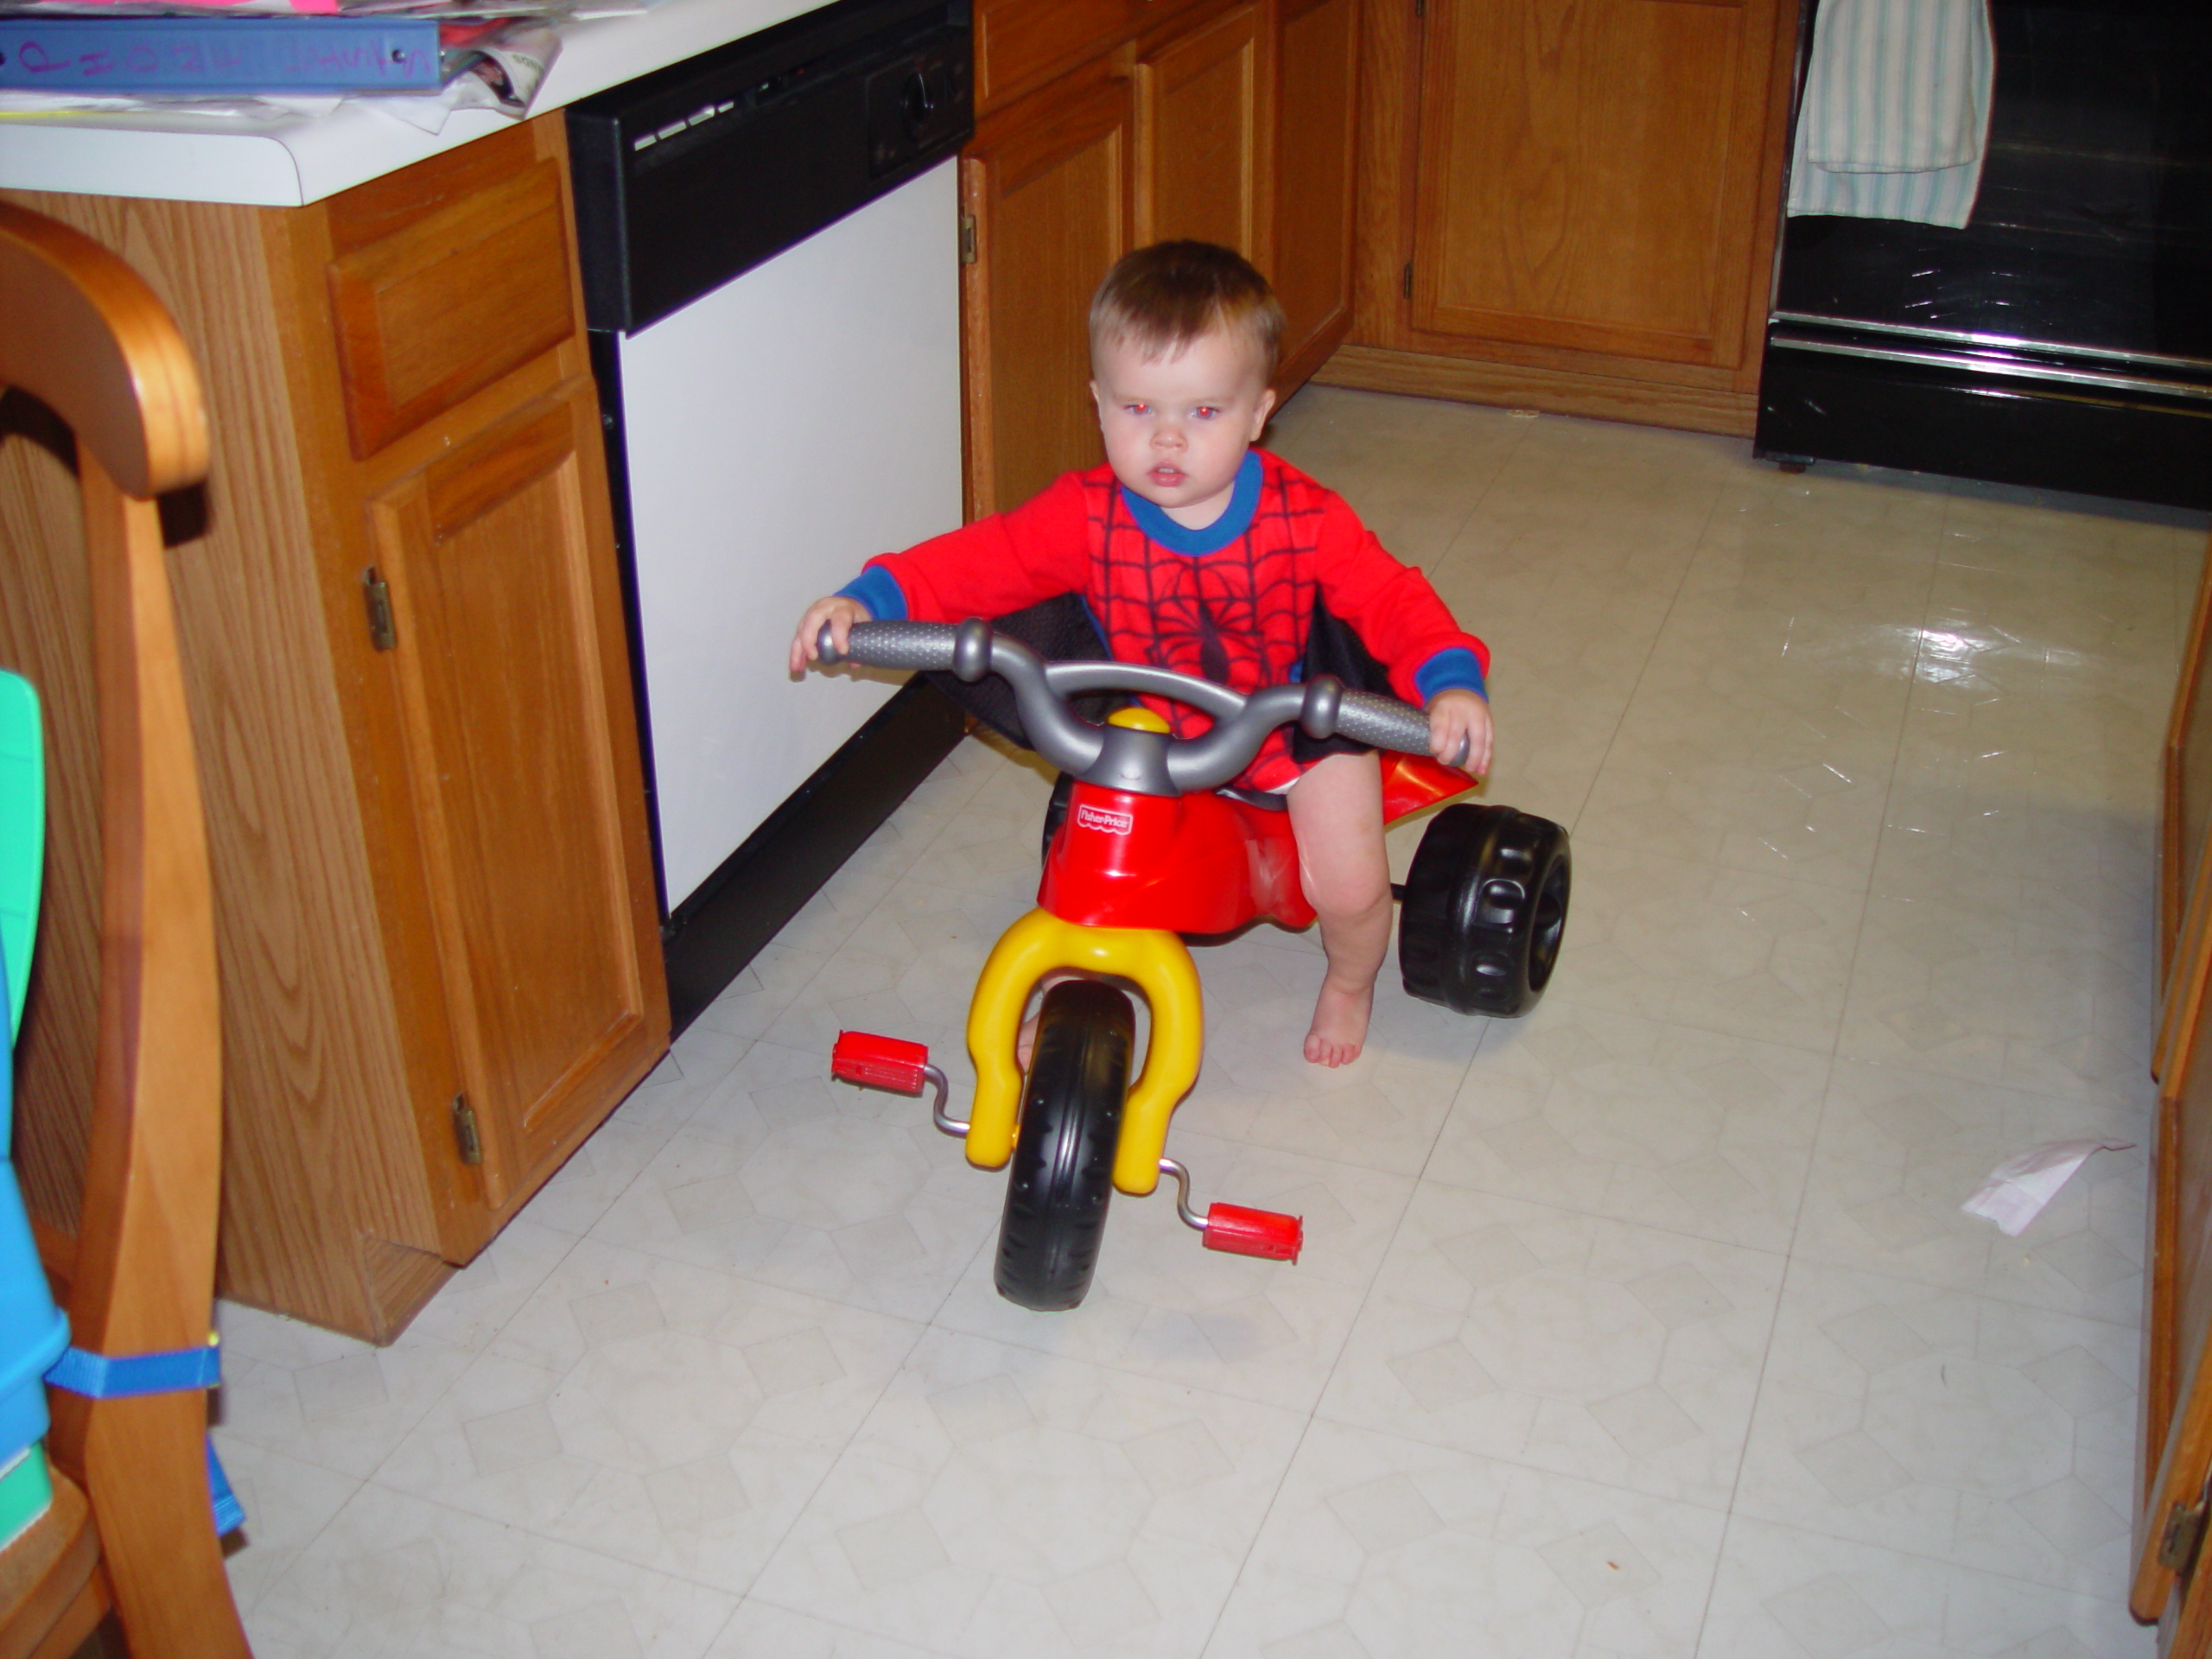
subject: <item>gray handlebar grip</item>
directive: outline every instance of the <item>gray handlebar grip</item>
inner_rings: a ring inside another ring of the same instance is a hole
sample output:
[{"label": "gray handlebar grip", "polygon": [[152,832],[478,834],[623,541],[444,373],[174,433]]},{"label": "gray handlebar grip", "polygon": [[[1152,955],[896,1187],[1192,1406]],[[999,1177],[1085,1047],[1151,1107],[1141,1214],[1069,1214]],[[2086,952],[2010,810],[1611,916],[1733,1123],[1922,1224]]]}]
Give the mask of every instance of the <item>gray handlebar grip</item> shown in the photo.
[{"label": "gray handlebar grip", "polygon": [[950,625],[901,621],[874,621],[856,624],[850,629],[849,655],[851,661],[875,667],[897,670],[943,671],[951,668],[956,645],[956,629]]},{"label": "gray handlebar grip", "polygon": [[1367,693],[1346,690],[1342,696],[1335,727],[1338,734],[1375,747],[1415,754],[1427,754],[1431,744],[1427,715],[1397,699]]},{"label": "gray handlebar grip", "polygon": [[[990,634],[988,624],[973,619],[959,625],[893,620],[859,622],[849,630],[848,658],[866,665],[894,670],[951,671],[970,683],[989,671]],[[829,664],[842,660],[830,647],[826,623],[818,645],[822,659]]]}]

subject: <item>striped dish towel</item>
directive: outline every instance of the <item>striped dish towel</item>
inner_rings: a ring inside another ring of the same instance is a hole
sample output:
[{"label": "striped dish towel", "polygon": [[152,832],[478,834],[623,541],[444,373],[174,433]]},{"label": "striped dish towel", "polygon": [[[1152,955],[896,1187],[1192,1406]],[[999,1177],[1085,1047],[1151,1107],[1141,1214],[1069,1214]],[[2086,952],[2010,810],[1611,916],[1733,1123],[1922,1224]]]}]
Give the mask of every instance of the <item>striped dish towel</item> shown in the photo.
[{"label": "striped dish towel", "polygon": [[1794,214],[1830,214],[1905,219],[1954,227],[1966,226],[1974,204],[1986,142],[1995,54],[1987,0],[1825,0],[1818,13],[1796,135],[1788,210]]}]

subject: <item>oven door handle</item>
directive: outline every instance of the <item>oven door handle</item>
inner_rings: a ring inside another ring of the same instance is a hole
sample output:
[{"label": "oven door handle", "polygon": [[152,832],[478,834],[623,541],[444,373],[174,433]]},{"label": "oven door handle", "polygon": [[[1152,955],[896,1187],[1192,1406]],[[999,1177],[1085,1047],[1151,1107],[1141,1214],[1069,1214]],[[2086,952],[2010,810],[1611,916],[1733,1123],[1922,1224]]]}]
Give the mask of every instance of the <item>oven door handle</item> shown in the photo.
[{"label": "oven door handle", "polygon": [[1952,370],[1992,377],[2040,380],[2110,391],[2160,396],[2212,404],[2212,386],[2079,368],[2068,368],[2013,359],[1999,359],[1973,354],[1866,345],[1808,335],[1778,327],[1770,330],[1769,344],[1774,347],[1936,369]]}]

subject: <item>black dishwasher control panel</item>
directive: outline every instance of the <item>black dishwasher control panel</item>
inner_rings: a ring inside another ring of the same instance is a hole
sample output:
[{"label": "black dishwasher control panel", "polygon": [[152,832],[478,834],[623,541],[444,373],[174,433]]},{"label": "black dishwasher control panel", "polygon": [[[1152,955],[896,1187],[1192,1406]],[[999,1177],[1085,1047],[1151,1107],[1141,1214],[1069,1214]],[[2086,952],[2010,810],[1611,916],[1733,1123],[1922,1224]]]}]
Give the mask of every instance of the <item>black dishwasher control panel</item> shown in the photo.
[{"label": "black dishwasher control panel", "polygon": [[835,3],[575,105],[567,111],[586,317],[593,330],[639,330],[954,155],[973,131],[972,51],[968,0],[839,0]]}]

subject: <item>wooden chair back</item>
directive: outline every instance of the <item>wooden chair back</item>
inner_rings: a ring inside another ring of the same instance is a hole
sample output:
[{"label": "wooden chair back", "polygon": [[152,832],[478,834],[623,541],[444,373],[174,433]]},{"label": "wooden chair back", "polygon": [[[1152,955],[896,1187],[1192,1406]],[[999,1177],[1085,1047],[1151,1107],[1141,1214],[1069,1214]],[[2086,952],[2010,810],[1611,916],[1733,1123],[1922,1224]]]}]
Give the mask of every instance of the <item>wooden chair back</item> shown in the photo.
[{"label": "wooden chair back", "polygon": [[[213,1293],[220,1155],[220,1048],[212,899],[200,790],[156,496],[198,482],[207,472],[208,434],[200,377],[178,327],[149,286],[117,256],[73,229],[0,201],[0,388],[20,387],[67,422],[75,435],[91,593],[101,767],[100,989],[91,1130],[80,1228],[70,1259],[46,1263],[61,1287],[76,1348],[120,1357],[189,1349],[207,1341]],[[212,1522],[206,1454],[207,1395],[192,1391],[96,1400],[54,1390],[48,1445],[61,1511],[73,1480],[88,1501],[100,1560],[41,1634],[35,1611],[0,1609],[0,1654],[68,1655],[111,1605],[136,1659],[221,1659],[248,1654]]]}]

